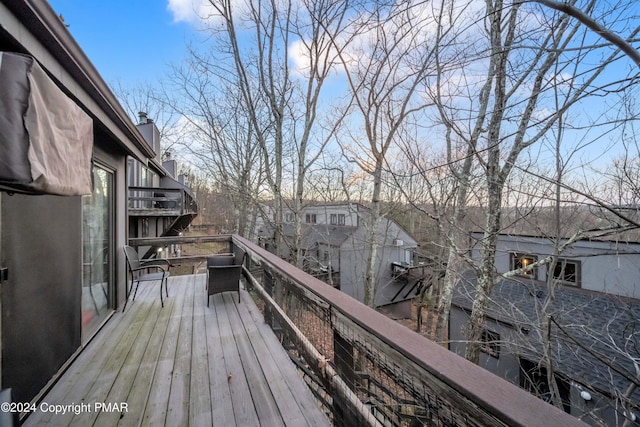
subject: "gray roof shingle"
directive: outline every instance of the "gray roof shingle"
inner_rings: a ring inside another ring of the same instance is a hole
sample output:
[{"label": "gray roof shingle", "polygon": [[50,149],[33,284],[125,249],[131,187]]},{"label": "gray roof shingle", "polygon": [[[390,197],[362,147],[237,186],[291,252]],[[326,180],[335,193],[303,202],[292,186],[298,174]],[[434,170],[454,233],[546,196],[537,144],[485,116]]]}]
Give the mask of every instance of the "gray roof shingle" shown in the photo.
[{"label": "gray roof shingle", "polygon": [[[623,298],[602,293],[586,291],[565,286],[559,286],[554,290],[553,299],[547,311],[557,323],[552,326],[552,345],[556,369],[572,380],[608,394],[624,393],[637,374],[633,362],[640,364],[640,300]],[[515,330],[522,331],[517,336],[525,342],[523,347],[518,346],[521,355],[534,361],[541,354],[543,337],[546,333],[547,318],[543,313],[543,306],[548,294],[546,284],[525,278],[500,278],[496,283],[492,293],[488,316],[492,318],[515,326]],[[455,305],[470,310],[477,281],[475,274],[470,272],[465,274],[456,289],[453,299]],[[640,401],[640,390],[632,396],[636,404]]]}]

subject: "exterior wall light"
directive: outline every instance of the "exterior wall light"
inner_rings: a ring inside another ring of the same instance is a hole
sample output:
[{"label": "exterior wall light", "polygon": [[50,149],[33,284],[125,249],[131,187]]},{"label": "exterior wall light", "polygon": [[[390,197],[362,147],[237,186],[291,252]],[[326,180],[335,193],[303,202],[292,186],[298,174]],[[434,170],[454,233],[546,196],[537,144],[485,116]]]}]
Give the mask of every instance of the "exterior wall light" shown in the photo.
[{"label": "exterior wall light", "polygon": [[592,396],[591,395],[588,391],[584,390],[582,386],[580,384],[573,382],[572,381],[571,385],[576,388],[580,391],[580,395],[582,399],[586,401],[590,401],[592,400]]}]

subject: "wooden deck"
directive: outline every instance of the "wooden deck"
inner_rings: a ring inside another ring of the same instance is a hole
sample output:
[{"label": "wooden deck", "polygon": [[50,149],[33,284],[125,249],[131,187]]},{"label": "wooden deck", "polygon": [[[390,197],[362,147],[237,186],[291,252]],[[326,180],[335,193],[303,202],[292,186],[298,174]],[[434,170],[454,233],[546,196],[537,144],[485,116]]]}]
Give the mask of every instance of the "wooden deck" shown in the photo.
[{"label": "wooden deck", "polygon": [[247,293],[242,291],[242,303],[237,304],[237,293],[212,296],[210,306],[206,308],[205,275],[173,276],[169,282],[169,297],[161,309],[157,283],[142,283],[135,301],[129,301],[125,313],[116,313],[74,362],[25,422],[26,426],[56,425],[107,426],[208,426],[227,426],[330,425],[328,418],[318,407],[310,391],[297,373],[293,364]]}]

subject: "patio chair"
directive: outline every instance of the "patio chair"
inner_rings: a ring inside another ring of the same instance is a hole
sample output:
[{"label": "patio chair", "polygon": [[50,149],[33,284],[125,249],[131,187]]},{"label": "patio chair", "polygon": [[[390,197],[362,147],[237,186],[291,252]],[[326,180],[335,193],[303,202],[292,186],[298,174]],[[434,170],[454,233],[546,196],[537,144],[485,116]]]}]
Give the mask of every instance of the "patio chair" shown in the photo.
[{"label": "patio chair", "polygon": [[240,302],[240,277],[245,254],[243,250],[236,247],[234,253],[213,255],[207,258],[207,271],[208,275],[207,286],[207,307],[209,306],[210,296],[214,294],[229,291],[234,291],[238,292],[238,302]]},{"label": "patio chair", "polygon": [[124,246],[124,251],[127,264],[128,273],[131,277],[131,281],[128,294],[123,309],[123,313],[128,301],[128,297],[131,293],[135,281],[136,284],[132,299],[135,300],[140,281],[160,281],[160,290],[161,306],[163,307],[162,285],[164,282],[166,298],[168,294],[167,282],[169,275],[169,268],[173,265],[166,259],[156,259],[140,260],[138,253],[133,247],[128,246]]}]

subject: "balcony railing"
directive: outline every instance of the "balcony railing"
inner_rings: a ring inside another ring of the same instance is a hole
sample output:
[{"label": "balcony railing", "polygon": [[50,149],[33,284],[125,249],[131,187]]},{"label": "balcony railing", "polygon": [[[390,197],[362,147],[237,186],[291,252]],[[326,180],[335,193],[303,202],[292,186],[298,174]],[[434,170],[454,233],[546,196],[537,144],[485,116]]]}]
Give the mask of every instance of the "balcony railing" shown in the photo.
[{"label": "balcony railing", "polygon": [[187,190],[183,189],[148,187],[129,187],[128,198],[128,209],[130,214],[136,216],[177,216],[197,213],[197,204],[191,195]]},{"label": "balcony railing", "polygon": [[[334,425],[449,426],[573,426],[584,425],[581,421],[542,401],[516,386],[467,361],[282,260],[245,239],[236,235],[141,239],[130,239],[131,245],[184,245],[182,253],[191,255],[177,259],[176,263],[203,263],[207,251],[228,252],[234,245],[243,248],[248,255],[244,271],[246,286],[262,303],[265,320],[275,332],[321,404],[332,417]],[[187,245],[200,245],[201,253],[188,250]]]}]

